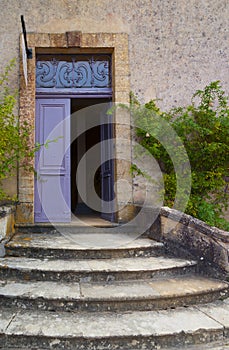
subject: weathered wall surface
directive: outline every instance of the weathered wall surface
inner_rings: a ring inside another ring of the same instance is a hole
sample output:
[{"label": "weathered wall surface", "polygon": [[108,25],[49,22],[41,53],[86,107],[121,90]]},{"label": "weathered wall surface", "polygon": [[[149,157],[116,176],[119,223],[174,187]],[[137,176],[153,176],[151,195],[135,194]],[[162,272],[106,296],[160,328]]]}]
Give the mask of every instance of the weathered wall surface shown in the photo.
[{"label": "weathered wall surface", "polygon": [[143,101],[152,98],[158,98],[163,100],[162,105],[166,107],[187,103],[193,91],[198,88],[202,88],[212,80],[221,80],[226,90],[228,86],[227,46],[228,38],[228,14],[229,6],[227,0],[176,0],[172,1],[168,0],[86,0],[0,0],[0,41],[1,45],[0,68],[12,57],[18,57],[19,49],[20,15],[24,14],[28,31],[37,32],[64,32],[74,30],[79,30],[85,32],[125,32],[129,34],[129,39],[131,74],[131,88]]},{"label": "weathered wall surface", "polygon": [[16,208],[14,207],[16,206],[4,204],[6,205],[0,205],[0,256],[2,256],[2,249],[1,241],[8,238],[14,233],[15,214]]},{"label": "weathered wall surface", "polygon": [[229,275],[229,239],[228,232],[219,229],[215,227],[211,227],[203,222],[188,215],[167,207],[161,207],[159,218],[153,225],[149,234],[152,238],[163,241],[166,245],[168,250],[173,254],[187,256],[191,257],[198,261],[200,271],[203,271],[208,273],[215,277],[219,274],[219,276],[224,276],[228,281]]}]

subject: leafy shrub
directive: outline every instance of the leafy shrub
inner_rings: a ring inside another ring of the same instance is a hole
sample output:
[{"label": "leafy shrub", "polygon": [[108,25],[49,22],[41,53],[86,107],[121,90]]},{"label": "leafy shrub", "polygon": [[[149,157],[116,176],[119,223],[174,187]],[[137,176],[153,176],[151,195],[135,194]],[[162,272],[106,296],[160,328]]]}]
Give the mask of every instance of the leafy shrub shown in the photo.
[{"label": "leafy shrub", "polygon": [[[229,223],[223,217],[223,211],[227,208],[229,199],[227,181],[229,173],[229,109],[227,103],[227,98],[218,80],[211,83],[202,90],[198,90],[194,94],[190,105],[173,109],[168,112],[161,111],[156,104],[154,99],[142,107],[133,95],[131,97],[131,111],[136,123],[136,133],[139,143],[145,148],[157,159],[163,173],[164,181],[164,205],[173,206],[175,197],[177,183],[176,179],[176,175],[173,164],[167,150],[163,146],[153,135],[145,132],[145,130],[150,130],[149,115],[152,121],[159,117],[169,123],[183,142],[190,161],[192,182],[191,191],[186,209],[187,213],[204,221],[213,226],[217,226],[223,229],[229,230]],[[163,134],[163,127],[160,132]],[[153,123],[154,127],[158,126]]]},{"label": "leafy shrub", "polygon": [[[40,147],[39,143],[31,147],[29,144],[30,129],[26,121],[21,121],[14,113],[17,95],[17,91],[10,89],[9,85],[10,83],[10,72],[12,75],[15,64],[15,60],[11,60],[5,69],[4,73],[0,75],[0,185],[1,185],[1,181],[15,175],[19,163],[25,169],[29,170],[33,169],[32,162],[35,153]],[[9,199],[1,186],[0,189],[0,200]]]}]

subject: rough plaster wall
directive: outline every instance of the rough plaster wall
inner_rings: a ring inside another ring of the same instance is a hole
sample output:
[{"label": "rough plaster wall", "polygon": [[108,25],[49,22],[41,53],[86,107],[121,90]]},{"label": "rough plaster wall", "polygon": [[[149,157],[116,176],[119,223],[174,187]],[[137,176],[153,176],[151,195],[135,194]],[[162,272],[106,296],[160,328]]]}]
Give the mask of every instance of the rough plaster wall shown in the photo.
[{"label": "rough plaster wall", "polygon": [[1,46],[0,67],[12,57],[18,56],[18,38],[20,30],[20,15],[24,13],[28,31],[43,32],[64,32],[68,30],[81,30],[85,32],[129,32],[130,39],[131,88],[141,99],[158,98],[163,100],[162,106],[167,108],[176,105],[184,104],[188,102],[193,91],[198,88],[202,88],[212,80],[221,80],[225,89],[228,88],[228,60],[227,56],[229,5],[228,0],[162,0],[86,0],[1,0],[0,27],[0,38]]},{"label": "rough plaster wall", "polygon": [[[28,31],[35,32],[62,32],[74,30],[79,30],[85,32],[125,32],[129,34],[131,88],[141,101],[146,101],[152,98],[161,99],[160,106],[167,109],[175,105],[182,105],[188,103],[193,92],[214,80],[221,80],[223,87],[228,91],[228,31],[228,17],[229,4],[227,0],[124,0],[0,0],[0,46],[1,50],[0,61],[0,69],[13,57],[18,57],[19,51],[20,15],[24,14]],[[14,86],[18,86],[17,74],[15,74]]]},{"label": "rough plaster wall", "polygon": [[142,101],[152,98],[163,99],[161,105],[166,108],[176,105],[184,104],[190,101],[191,94],[198,88],[202,88],[212,80],[221,80],[225,89],[228,89],[228,59],[227,55],[229,6],[228,0],[124,0],[0,0],[1,7],[0,20],[0,38],[1,46],[0,67],[12,57],[18,56],[18,46],[20,27],[20,15],[24,13],[28,31],[43,32],[64,32],[68,30],[80,30],[86,32],[129,32],[130,61],[131,69],[131,88],[139,97]]}]

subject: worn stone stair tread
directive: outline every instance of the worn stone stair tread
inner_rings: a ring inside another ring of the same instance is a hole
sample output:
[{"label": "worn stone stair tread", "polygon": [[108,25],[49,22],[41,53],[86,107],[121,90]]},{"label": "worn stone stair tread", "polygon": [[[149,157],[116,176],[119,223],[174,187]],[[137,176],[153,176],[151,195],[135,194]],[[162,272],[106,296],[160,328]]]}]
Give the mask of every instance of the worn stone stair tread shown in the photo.
[{"label": "worn stone stair tread", "polygon": [[[211,342],[206,344],[200,344],[192,346],[193,345],[184,346],[183,344],[182,348],[180,347],[172,347],[160,348],[160,350],[199,350],[229,350],[229,339],[223,339],[223,340],[215,342]],[[129,349],[132,350],[136,350],[134,349]],[[14,349],[12,350],[17,350],[15,349]],[[21,350],[20,348],[19,350]]]},{"label": "worn stone stair tread", "polygon": [[[182,347],[172,347],[160,348],[160,350],[202,350],[229,350],[229,341],[225,340],[223,340],[219,342],[211,342],[208,344],[199,344],[196,346],[186,346],[182,345]],[[7,348],[9,347],[5,348],[4,346],[4,350],[25,350],[25,348],[11,348],[13,347]],[[38,350],[50,350],[50,348],[41,348]],[[130,350],[140,350],[135,348],[136,349],[131,348],[133,349],[127,349]],[[121,350],[123,349],[118,349]],[[201,345],[201,349],[200,347]]]},{"label": "worn stone stair tread", "polygon": [[137,248],[141,249],[153,247],[162,247],[163,243],[159,242],[146,238],[138,238],[127,233],[123,234],[115,233],[117,234],[111,233],[100,234],[94,233],[60,234],[56,233],[52,234],[52,233],[45,234],[45,233],[21,233],[16,235],[6,244],[6,248],[33,248],[71,250],[84,250],[91,249],[95,250],[110,249],[114,250],[133,249]]},{"label": "worn stone stair tread", "polygon": [[174,278],[168,278],[153,280],[135,280],[107,283],[67,283],[44,281],[37,282],[27,281],[14,281],[0,280],[0,297],[19,298],[25,298],[34,299],[39,298],[57,300],[61,299],[66,300],[97,301],[110,300],[119,301],[117,300],[151,299],[180,297],[190,295],[199,295],[219,291],[224,297],[229,290],[229,284],[225,282],[218,280],[206,278],[201,276],[194,275],[192,276],[182,276]]},{"label": "worn stone stair tread", "polygon": [[[142,233],[145,232],[145,225],[141,226],[141,222],[133,223],[112,223],[108,221],[101,219],[96,218],[91,218],[91,219],[86,216],[83,220],[78,220],[73,218],[71,222],[67,223],[57,223],[53,224],[49,223],[27,224],[15,224],[15,228],[18,233],[58,233],[65,234],[71,233],[76,234],[87,233],[95,233],[99,234],[108,233],[113,233],[115,234],[120,233],[127,234],[138,233],[140,229]],[[152,214],[150,218],[152,218]]]},{"label": "worn stone stair tread", "polygon": [[149,257],[129,258],[107,259],[70,260],[54,259],[38,259],[22,257],[6,257],[4,258],[0,258],[0,269],[15,269],[27,271],[35,270],[50,271],[60,271],[99,272],[107,271],[108,272],[131,271],[153,271],[195,266],[197,265],[196,261],[177,258],[157,257]]},{"label": "worn stone stair tread", "polygon": [[[113,336],[123,336],[152,335],[150,334],[161,335],[183,332],[194,332],[200,329],[216,329],[221,330],[229,324],[222,324],[216,319],[210,317],[196,307],[180,308],[174,310],[146,311],[139,311],[120,313],[81,313],[73,314],[62,312],[53,312],[33,310],[18,311],[6,309],[0,311],[1,318],[0,331],[9,334],[39,335],[55,337],[62,336],[70,337],[74,336],[78,337],[99,338]],[[222,303],[221,308],[224,315],[227,305]]]},{"label": "worn stone stair tread", "polygon": [[[72,215],[71,222],[65,223],[52,223],[48,222],[40,223],[25,223],[15,224],[15,227],[20,230],[26,230],[27,232],[30,230],[34,231],[39,232],[45,232],[45,230],[50,229],[53,231],[59,228],[69,227],[73,227],[75,229],[79,228],[83,229],[88,228],[107,228],[114,227],[119,228],[121,225],[117,223],[108,221],[99,217],[96,215],[89,216],[89,215],[84,216],[86,215],[80,216],[82,215],[76,215],[78,216]],[[40,231],[43,229],[44,229],[44,231]]]},{"label": "worn stone stair tread", "polygon": [[222,281],[201,277],[196,275],[191,276],[181,276],[177,277],[143,281],[127,281],[108,283],[82,283],[80,289],[84,298],[100,300],[105,298],[115,300],[124,298],[125,300],[140,299],[148,299],[153,298],[157,299],[162,298],[167,298],[180,297],[188,295],[199,295],[203,293],[210,293],[214,291],[222,291],[222,296],[227,295],[229,288],[229,284]]},{"label": "worn stone stair tread", "polygon": [[[89,313],[87,312],[74,314],[63,312],[53,312],[33,310],[17,311],[10,309],[2,309],[0,312],[0,332],[6,336],[8,344],[15,337],[18,346],[21,346],[20,341],[24,341],[27,337],[31,338],[30,345],[39,343],[39,339],[42,339],[42,344],[51,345],[53,341],[57,344],[67,340],[73,345],[68,349],[88,349],[89,340],[92,349],[99,341],[100,346],[95,349],[107,349],[107,343],[112,344],[109,349],[117,349],[117,344],[120,344],[120,349],[124,350],[134,348],[141,349],[140,345],[144,345],[143,349],[154,349],[155,343],[163,346],[168,343],[172,346],[178,342],[189,343],[213,341],[221,339],[228,334],[229,328],[229,305],[228,301],[219,301],[207,305],[195,306],[184,308],[178,308],[174,310],[144,311],[137,311],[117,313]],[[1,336],[3,344],[5,339]]]},{"label": "worn stone stair tread", "polygon": [[[201,348],[200,349],[200,344],[194,347],[189,347],[191,346],[185,347],[182,344],[182,347],[172,347],[174,348],[168,347],[164,348],[160,348],[160,350],[200,350],[229,350],[229,346],[228,342],[224,341],[220,341],[222,342],[216,342],[208,344],[201,344]],[[11,348],[13,347],[7,348],[9,347],[5,348],[4,346],[4,350],[25,350],[25,348]],[[39,348],[39,350],[50,350],[50,348]],[[140,350],[138,349],[127,349],[130,350]],[[121,350],[123,349],[118,349]]]}]

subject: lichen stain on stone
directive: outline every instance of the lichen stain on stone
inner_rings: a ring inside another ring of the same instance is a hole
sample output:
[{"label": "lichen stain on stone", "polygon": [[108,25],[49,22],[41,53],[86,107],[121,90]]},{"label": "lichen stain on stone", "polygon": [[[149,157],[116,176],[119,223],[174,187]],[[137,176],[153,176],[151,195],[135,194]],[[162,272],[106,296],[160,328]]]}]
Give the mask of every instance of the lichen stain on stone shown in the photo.
[{"label": "lichen stain on stone", "polygon": [[26,274],[23,276],[23,279],[26,281],[30,281],[31,279],[30,275]]},{"label": "lichen stain on stone", "polygon": [[7,264],[3,264],[2,266],[1,264],[1,269],[8,269],[8,265]]}]

